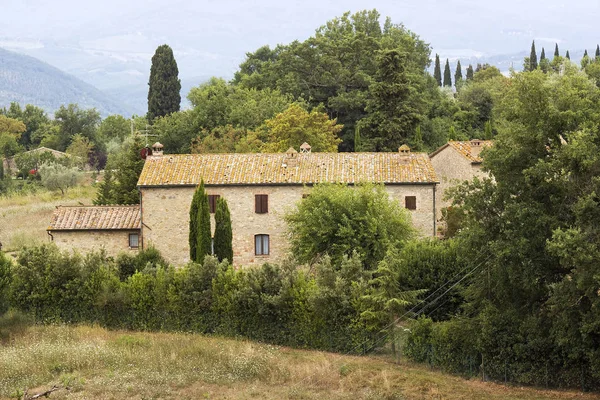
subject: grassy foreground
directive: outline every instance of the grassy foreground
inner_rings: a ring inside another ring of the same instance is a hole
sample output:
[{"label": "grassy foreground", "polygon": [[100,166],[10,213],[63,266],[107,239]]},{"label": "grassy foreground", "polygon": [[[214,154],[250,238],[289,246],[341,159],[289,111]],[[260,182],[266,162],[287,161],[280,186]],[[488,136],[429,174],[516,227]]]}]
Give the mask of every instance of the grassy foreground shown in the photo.
[{"label": "grassy foreground", "polygon": [[597,397],[588,394],[509,387],[446,375],[423,366],[408,363],[394,364],[385,358],[344,356],[328,353],[290,349],[244,341],[209,337],[189,334],[143,333],[112,331],[90,326],[37,326],[10,323],[10,318],[4,318],[0,327],[0,398],[18,398],[26,387],[31,395],[40,393],[54,385],[69,386],[70,390],[62,389],[51,394],[51,399],[152,399],[165,398],[188,399],[477,399],[590,399]]},{"label": "grassy foreground", "polygon": [[25,245],[35,245],[49,241],[46,229],[51,221],[53,211],[57,205],[70,205],[91,204],[97,189],[88,185],[80,186],[68,190],[64,197],[58,192],[52,192],[40,189],[38,193],[6,197],[0,196],[0,242],[4,244],[3,251],[14,251]]}]

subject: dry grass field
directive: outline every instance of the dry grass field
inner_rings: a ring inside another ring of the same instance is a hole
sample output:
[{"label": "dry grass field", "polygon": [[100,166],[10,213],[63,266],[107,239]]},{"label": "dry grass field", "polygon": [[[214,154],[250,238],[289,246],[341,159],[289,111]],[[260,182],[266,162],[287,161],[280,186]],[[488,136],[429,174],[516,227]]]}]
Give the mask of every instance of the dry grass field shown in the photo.
[{"label": "dry grass field", "polygon": [[46,230],[51,220],[52,211],[59,205],[70,205],[91,204],[96,192],[96,188],[88,185],[73,188],[68,190],[63,198],[59,192],[51,192],[43,190],[38,193],[18,196],[0,197],[0,241],[3,245],[3,251],[14,251],[25,245],[32,245],[49,241]]},{"label": "dry grass field", "polygon": [[592,399],[597,397],[591,394],[512,387],[446,375],[423,366],[406,363],[395,364],[385,357],[354,357],[314,351],[297,350],[239,340],[226,339],[189,334],[148,333],[113,331],[87,326],[35,326],[25,323],[15,323],[5,316],[0,322],[0,398],[19,398],[26,388],[30,396],[44,391],[56,385],[62,388],[51,394],[50,399],[347,399]]}]

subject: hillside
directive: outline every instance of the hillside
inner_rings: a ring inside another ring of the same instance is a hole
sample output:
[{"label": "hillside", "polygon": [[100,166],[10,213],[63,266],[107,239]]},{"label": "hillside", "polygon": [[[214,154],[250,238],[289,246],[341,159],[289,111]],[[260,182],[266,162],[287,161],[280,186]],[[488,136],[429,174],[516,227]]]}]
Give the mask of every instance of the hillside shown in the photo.
[{"label": "hillside", "polygon": [[83,108],[96,108],[102,115],[117,114],[128,116],[132,114],[132,110],[111,97],[92,86],[58,69],[35,58],[5,50],[0,47],[0,107],[4,107],[15,101],[23,104],[33,104],[43,108],[51,113],[63,104],[76,103]]},{"label": "hillside", "polygon": [[563,392],[504,386],[475,379],[468,380],[438,372],[425,366],[403,362],[396,364],[386,357],[359,357],[265,345],[247,341],[208,337],[200,335],[111,331],[91,326],[30,326],[20,318],[0,317],[0,339],[9,344],[2,347],[0,353],[0,398],[13,398],[27,388],[29,396],[40,393],[55,385],[61,388],[49,397],[56,399],[138,399],[151,398],[176,399],[429,399],[593,399],[593,395],[574,392]]}]

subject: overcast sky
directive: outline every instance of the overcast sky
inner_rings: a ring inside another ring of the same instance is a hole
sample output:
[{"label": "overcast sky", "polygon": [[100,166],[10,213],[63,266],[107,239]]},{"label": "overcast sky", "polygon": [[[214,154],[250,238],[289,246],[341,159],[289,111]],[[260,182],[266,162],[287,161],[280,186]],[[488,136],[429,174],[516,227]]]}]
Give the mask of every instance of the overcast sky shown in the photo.
[{"label": "overcast sky", "polygon": [[247,51],[252,51],[264,44],[288,43],[295,39],[303,40],[328,20],[347,11],[375,8],[384,16],[390,16],[395,23],[403,23],[427,42],[443,57],[508,54],[528,50],[533,38],[540,49],[543,45],[551,55],[556,41],[562,50],[593,49],[600,40],[598,25],[600,14],[600,1],[582,0],[563,1],[555,0],[506,0],[494,2],[483,0],[380,0],[362,1],[294,0],[290,1],[224,0],[217,1],[169,0],[0,0],[0,47],[26,52],[67,70],[93,70],[95,65],[106,70],[114,63],[129,63],[132,76],[136,74],[135,62],[146,64],[158,44],[168,43],[175,49],[182,76],[216,75],[231,76]]}]

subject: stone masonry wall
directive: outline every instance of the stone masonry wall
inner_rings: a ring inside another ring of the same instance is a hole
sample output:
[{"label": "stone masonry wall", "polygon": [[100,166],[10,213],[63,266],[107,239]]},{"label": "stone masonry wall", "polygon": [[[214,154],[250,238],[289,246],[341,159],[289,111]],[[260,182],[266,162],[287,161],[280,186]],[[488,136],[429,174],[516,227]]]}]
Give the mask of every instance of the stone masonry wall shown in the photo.
[{"label": "stone masonry wall", "polygon": [[116,256],[122,252],[128,252],[133,254],[137,253],[138,249],[133,249],[129,248],[129,233],[140,233],[135,230],[130,231],[124,230],[107,230],[85,231],[81,231],[55,231],[51,232],[55,244],[62,250],[76,250],[83,254],[93,251],[97,251],[104,248],[109,256]]},{"label": "stone masonry wall", "polygon": [[[227,200],[231,213],[233,235],[234,265],[253,265],[268,262],[279,262],[286,256],[288,249],[286,234],[286,226],[282,216],[300,201],[304,193],[310,192],[310,188],[297,185],[291,186],[206,186],[208,195],[219,195]],[[158,249],[168,261],[180,265],[189,262],[189,210],[195,187],[171,187],[169,188],[142,188],[142,239],[144,248],[152,245]],[[415,225],[423,236],[432,236],[434,232],[434,218],[433,195],[434,185],[396,185],[386,187],[391,196],[399,200],[404,206],[404,196],[417,196],[417,210],[411,211]],[[255,256],[254,237],[258,234],[268,234],[270,238],[270,254],[266,256]],[[256,193],[269,195],[268,214],[255,214],[255,197]],[[211,226],[214,232],[214,213]]]},{"label": "stone masonry wall", "polygon": [[481,164],[473,164],[467,159],[450,146],[449,146],[430,159],[438,179],[440,182],[438,186],[438,195],[436,201],[436,213],[438,220],[441,218],[441,209],[450,205],[452,200],[444,200],[444,195],[447,189],[465,181],[470,181],[476,176],[480,178],[487,177],[486,173],[482,171]]}]

